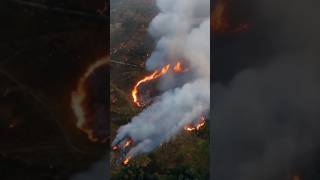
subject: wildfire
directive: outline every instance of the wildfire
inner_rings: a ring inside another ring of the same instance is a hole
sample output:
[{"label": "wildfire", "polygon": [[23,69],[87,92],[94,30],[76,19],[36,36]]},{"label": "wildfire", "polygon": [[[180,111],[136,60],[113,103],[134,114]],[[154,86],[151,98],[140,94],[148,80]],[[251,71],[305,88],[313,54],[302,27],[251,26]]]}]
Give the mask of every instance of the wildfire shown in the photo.
[{"label": "wildfire", "polygon": [[170,67],[170,65],[167,65],[164,67],[159,71],[158,70],[154,71],[151,75],[145,77],[141,80],[135,85],[133,90],[132,91],[132,95],[134,103],[138,106],[141,107],[141,105],[138,99],[138,87],[142,84],[149,81],[156,79],[160,77],[166,73],[167,73]]},{"label": "wildfire", "polygon": [[120,148],[122,148],[123,149],[128,147],[133,144],[133,140],[130,138],[126,140],[121,142],[121,143],[112,147],[112,150],[115,151],[116,151]]},{"label": "wildfire", "polygon": [[91,141],[96,142],[99,140],[95,136],[93,130],[87,127],[86,120],[87,119],[85,109],[83,106],[84,100],[85,100],[87,96],[85,88],[85,82],[96,69],[106,64],[107,64],[107,60],[108,59],[104,58],[97,61],[93,64],[88,67],[86,71],[80,79],[78,83],[77,89],[73,92],[72,91],[71,102],[71,106],[76,117],[77,117],[77,121],[76,126],[82,131],[87,134],[88,137]]},{"label": "wildfire", "polygon": [[[178,62],[174,64],[168,64],[164,66],[160,69],[156,70],[149,75],[148,75],[144,77],[136,83],[132,91],[131,90],[131,94],[133,101],[138,107],[142,107],[143,105],[139,98],[139,87],[143,84],[159,78],[169,72],[174,73],[180,73],[188,71],[189,69],[184,67],[184,65],[180,62]],[[189,131],[200,130],[204,125],[205,127],[205,117],[201,116],[198,121],[197,124],[193,125],[186,125],[185,130]],[[124,149],[130,146],[134,143],[132,139],[128,139],[123,141],[117,145],[113,146],[112,150],[116,151],[119,149],[126,150]],[[123,165],[128,165],[130,161],[133,157],[129,156],[122,161]]]},{"label": "wildfire", "polygon": [[133,89],[131,93],[131,95],[133,99],[133,101],[138,107],[142,107],[142,105],[140,101],[139,103],[139,98],[138,96],[139,90],[138,90],[140,85],[142,85],[142,84],[159,78],[165,74],[171,69],[172,69],[172,71],[176,73],[183,72],[187,70],[189,70],[184,68],[183,67],[181,63],[182,62],[177,62],[173,67],[169,64],[166,65],[159,70],[155,70],[152,74],[145,77],[141,80],[137,82]]},{"label": "wildfire", "polygon": [[182,67],[181,63],[179,62],[173,67],[173,71],[176,72],[181,72],[183,70]]},{"label": "wildfire", "polygon": [[196,130],[196,128],[190,125],[187,125],[187,127],[186,125],[184,129],[187,131],[192,131]]},{"label": "wildfire", "polygon": [[197,131],[198,130],[205,126],[205,117],[203,116],[201,116],[199,122],[196,126]]},{"label": "wildfire", "polygon": [[115,151],[119,149],[120,148],[116,145],[112,147],[112,150]]},{"label": "wildfire", "polygon": [[205,117],[203,116],[201,116],[197,124],[196,125],[192,125],[190,124],[185,126],[184,129],[184,130],[188,131],[192,131],[199,130],[203,127],[205,126]]},{"label": "wildfire", "polygon": [[124,145],[124,149],[125,148],[131,145],[131,144],[134,142],[130,139],[126,141]]},{"label": "wildfire", "polygon": [[130,155],[129,157],[125,158],[123,162],[124,165],[128,165],[130,160],[131,160],[131,159]]}]

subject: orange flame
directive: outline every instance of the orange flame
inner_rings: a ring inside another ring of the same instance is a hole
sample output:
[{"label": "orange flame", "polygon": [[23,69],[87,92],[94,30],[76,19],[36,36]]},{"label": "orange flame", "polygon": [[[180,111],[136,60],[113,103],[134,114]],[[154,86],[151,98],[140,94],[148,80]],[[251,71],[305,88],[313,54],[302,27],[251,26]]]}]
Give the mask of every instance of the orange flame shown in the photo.
[{"label": "orange flame", "polygon": [[76,117],[77,117],[77,121],[76,126],[82,131],[87,134],[88,137],[91,141],[96,142],[99,140],[95,136],[93,130],[87,127],[86,122],[86,114],[84,106],[83,108],[83,103],[85,99],[87,96],[85,88],[85,83],[88,78],[96,69],[106,64],[107,64],[107,60],[108,59],[104,58],[97,61],[93,64],[89,66],[83,76],[80,78],[76,91],[72,92],[71,101],[71,106]]},{"label": "orange flame", "polygon": [[177,62],[175,66],[173,68],[173,72],[178,73],[185,72],[189,70],[188,68],[185,68],[181,62]]},{"label": "orange flame", "polygon": [[[168,72],[171,66],[172,65],[168,64],[159,70],[155,70],[152,74],[145,77],[139,81],[137,82],[132,91],[131,94],[133,101],[138,107],[141,107],[143,105],[139,102],[139,98],[138,96],[139,90],[138,90],[140,85],[149,81],[151,81],[159,78]],[[181,62],[177,62],[177,64],[176,65],[172,67],[172,71],[177,73],[185,71],[186,69],[183,68]]]},{"label": "orange flame", "polygon": [[119,149],[120,148],[116,145],[112,147],[112,150],[115,151]]},{"label": "orange flame", "polygon": [[190,132],[192,131],[199,130],[203,127],[205,126],[205,117],[203,116],[201,116],[198,122],[195,126],[190,124],[185,126],[184,129],[185,130]]},{"label": "orange flame", "polygon": [[173,71],[176,72],[182,72],[183,70],[182,65],[179,61],[173,68]]},{"label": "orange flame", "polygon": [[133,142],[131,139],[128,139],[125,143],[123,147],[125,148],[131,145]]},{"label": "orange flame", "polygon": [[198,130],[205,126],[205,117],[203,116],[201,116],[199,122],[196,126],[197,131]]},{"label": "orange flame", "polygon": [[[138,90],[140,85],[147,82],[154,80],[159,78],[165,74],[170,70],[171,66],[170,64],[167,64],[159,70],[156,70],[151,74],[145,77],[141,80],[137,82],[133,89],[131,93],[132,99],[133,97],[133,101],[138,107],[142,107],[142,105],[140,101],[139,103],[139,98],[138,96],[139,90]],[[177,62],[172,68],[172,71],[176,73],[187,71],[189,69],[186,69],[183,67],[181,62]]]},{"label": "orange flame", "polygon": [[192,131],[196,130],[196,128],[190,125],[188,125],[183,128],[187,131]]},{"label": "orange flame", "polygon": [[164,66],[161,70],[162,71],[157,71],[159,70],[154,71],[151,75],[145,77],[141,80],[135,85],[133,90],[132,91],[132,95],[134,103],[139,107],[141,107],[141,105],[138,99],[138,87],[142,84],[149,81],[156,79],[160,77],[166,73],[167,73],[170,67],[169,63],[168,65]]},{"label": "orange flame", "polygon": [[123,162],[124,165],[128,165],[130,160],[131,160],[131,157],[130,156],[126,158],[125,159]]}]

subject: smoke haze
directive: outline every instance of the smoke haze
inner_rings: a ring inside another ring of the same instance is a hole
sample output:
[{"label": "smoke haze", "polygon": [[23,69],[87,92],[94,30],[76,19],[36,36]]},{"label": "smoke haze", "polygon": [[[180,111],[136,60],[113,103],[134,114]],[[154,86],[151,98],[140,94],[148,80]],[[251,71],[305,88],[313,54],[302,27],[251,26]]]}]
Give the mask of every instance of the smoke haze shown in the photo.
[{"label": "smoke haze", "polygon": [[[211,154],[214,160],[212,167],[214,180],[292,180],[294,175],[300,176],[302,180],[312,180],[320,178],[319,169],[319,140],[320,136],[319,129],[320,84],[319,41],[320,24],[318,20],[319,14],[318,8],[320,4],[314,1],[277,1],[273,0],[269,1],[258,0],[242,2],[242,6],[238,6],[239,9],[251,6],[250,30],[225,43],[215,43],[215,48],[220,49],[219,45],[224,47],[224,52],[215,50],[219,57],[215,56],[215,62],[226,60],[230,62],[224,67],[215,65],[215,69],[219,69],[220,73],[213,71],[214,75],[217,79],[214,83],[214,119],[212,128],[214,133],[214,147]],[[235,65],[242,68],[231,74],[229,68]],[[221,77],[228,73],[232,77],[227,81]]]}]

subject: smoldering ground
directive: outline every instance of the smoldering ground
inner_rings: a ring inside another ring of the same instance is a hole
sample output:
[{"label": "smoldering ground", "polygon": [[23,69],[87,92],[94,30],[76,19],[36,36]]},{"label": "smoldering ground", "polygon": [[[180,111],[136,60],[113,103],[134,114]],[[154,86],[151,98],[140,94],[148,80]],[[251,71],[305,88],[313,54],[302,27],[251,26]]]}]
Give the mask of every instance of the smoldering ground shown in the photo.
[{"label": "smoldering ground", "polygon": [[[215,78],[213,85],[212,105],[213,119],[212,126],[214,146],[211,153],[213,157],[212,172],[212,179],[221,180],[279,180],[292,179],[295,174],[303,179],[312,180],[320,178],[319,159],[320,136],[319,129],[320,81],[319,40],[320,24],[318,20],[319,14],[318,8],[320,3],[313,1],[289,1],[285,0],[273,1],[247,1],[251,8],[250,31],[240,35],[228,42],[224,41],[223,52],[217,52],[222,41],[216,41],[215,45],[217,56],[213,55],[215,63],[227,58],[231,66],[238,63],[238,70],[229,72],[228,65],[218,67],[221,62],[213,65],[220,71],[213,71]],[[223,78],[224,74],[231,77],[227,80]],[[248,5],[243,4],[237,8]]]}]

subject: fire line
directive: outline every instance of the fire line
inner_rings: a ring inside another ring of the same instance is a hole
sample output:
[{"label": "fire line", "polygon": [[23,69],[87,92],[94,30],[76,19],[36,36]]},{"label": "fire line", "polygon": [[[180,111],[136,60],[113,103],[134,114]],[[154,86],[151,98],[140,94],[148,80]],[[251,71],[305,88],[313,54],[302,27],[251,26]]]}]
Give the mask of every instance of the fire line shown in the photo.
[{"label": "fire line", "polygon": [[155,80],[159,78],[170,71],[171,68],[174,73],[179,73],[183,72],[188,71],[188,69],[183,67],[182,63],[181,62],[177,62],[174,66],[172,66],[169,64],[166,65],[159,70],[155,70],[152,74],[149,75],[144,77],[144,78],[137,82],[132,91],[131,94],[133,101],[138,107],[142,107],[143,105],[139,100],[138,94],[139,94],[139,86],[150,81]]},{"label": "fire line", "polygon": [[[143,84],[157,79],[169,72],[178,73],[189,71],[189,69],[184,67],[182,63],[178,61],[175,65],[168,64],[164,66],[160,69],[156,70],[152,73],[151,74],[144,77],[136,83],[132,91],[131,90],[131,95],[134,103],[139,107],[140,107],[144,106],[139,97],[140,92],[139,91],[139,87]],[[201,116],[198,121],[194,124],[185,125],[184,130],[189,131],[197,131],[204,127],[206,122],[205,116]],[[128,146],[132,146],[134,142],[131,138],[124,140],[118,144],[111,147],[113,151],[115,151],[126,152],[125,148],[131,148]],[[129,156],[122,161],[123,165],[128,165],[130,161],[133,157]]]}]

